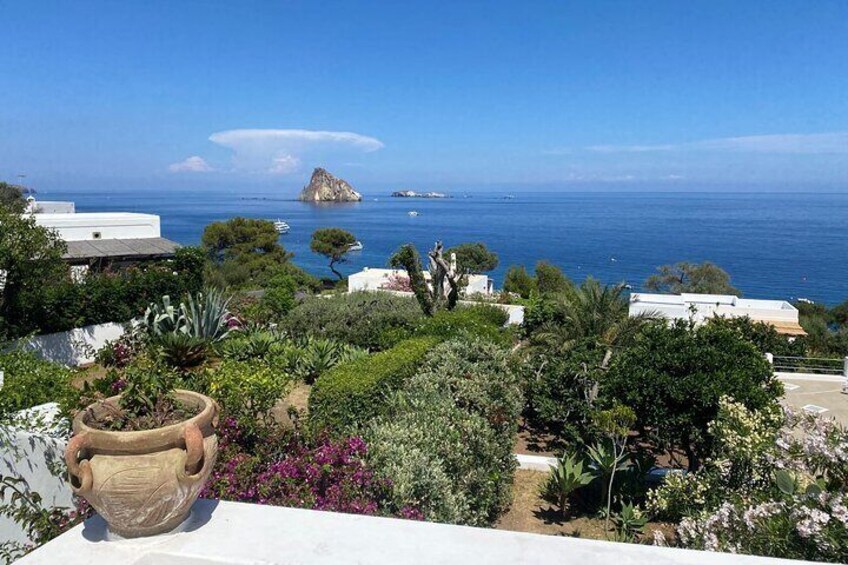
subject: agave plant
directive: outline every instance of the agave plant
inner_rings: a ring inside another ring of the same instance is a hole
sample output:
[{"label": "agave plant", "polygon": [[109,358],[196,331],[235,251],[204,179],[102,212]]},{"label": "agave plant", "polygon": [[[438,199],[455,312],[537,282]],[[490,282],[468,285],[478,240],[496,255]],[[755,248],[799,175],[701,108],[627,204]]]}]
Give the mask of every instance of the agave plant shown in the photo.
[{"label": "agave plant", "polygon": [[214,342],[225,339],[229,334],[231,329],[228,323],[231,315],[228,308],[231,298],[224,295],[224,291],[216,288],[209,288],[195,296],[189,295],[185,302],[181,303],[180,308],[185,323],[184,332],[194,337],[208,340]]},{"label": "agave plant", "polygon": [[279,342],[281,338],[270,332],[261,330],[259,331],[253,331],[221,342],[217,348],[219,352],[223,357],[236,360],[264,359],[276,353],[276,346]]},{"label": "agave plant", "polygon": [[178,332],[184,325],[184,319],[180,308],[172,306],[169,295],[162,296],[162,304],[152,303],[146,309],[143,320],[143,324],[150,335],[159,335]]},{"label": "agave plant", "polygon": [[642,534],[644,527],[647,523],[648,519],[639,508],[629,502],[622,505],[621,511],[612,516],[612,520],[615,530],[615,541],[631,543],[635,542],[637,537]]},{"label": "agave plant", "polygon": [[584,470],[584,461],[573,452],[562,456],[557,462],[556,466],[552,465],[548,479],[545,485],[545,494],[556,498],[563,517],[567,515],[568,505],[568,497],[576,490],[592,482],[594,475],[590,472]]},{"label": "agave plant", "polygon": [[367,351],[348,345],[329,340],[313,338],[309,338],[303,341],[300,354],[295,365],[295,374],[308,383],[312,383],[322,374],[340,363],[349,361],[362,356],[367,356]]}]

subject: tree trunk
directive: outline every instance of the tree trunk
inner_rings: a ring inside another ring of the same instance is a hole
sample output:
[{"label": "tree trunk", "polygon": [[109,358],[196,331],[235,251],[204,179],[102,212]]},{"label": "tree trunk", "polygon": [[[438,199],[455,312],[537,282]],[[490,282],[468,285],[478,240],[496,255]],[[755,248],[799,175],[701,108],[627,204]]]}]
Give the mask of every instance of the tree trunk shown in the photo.
[{"label": "tree trunk", "polygon": [[336,260],[335,259],[331,259],[329,266],[331,270],[339,279],[339,280],[343,280],[344,278],[343,276],[340,272],[336,270],[334,266],[336,262]]}]

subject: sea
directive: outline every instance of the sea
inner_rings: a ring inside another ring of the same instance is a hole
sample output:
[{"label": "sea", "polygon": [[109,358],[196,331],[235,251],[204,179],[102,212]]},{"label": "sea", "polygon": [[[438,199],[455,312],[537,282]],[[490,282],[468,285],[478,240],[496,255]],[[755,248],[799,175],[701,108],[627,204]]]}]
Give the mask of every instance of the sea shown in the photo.
[{"label": "sea", "polygon": [[413,242],[423,254],[437,239],[449,246],[464,242],[484,242],[501,260],[491,275],[499,286],[509,265],[524,265],[530,270],[538,260],[548,260],[578,282],[590,275],[606,283],[627,283],[637,290],[659,265],[683,261],[712,261],[731,273],[732,282],[746,297],[793,300],[802,298],[832,305],[848,299],[848,193],[823,193],[549,192],[474,192],[443,199],[390,198],[389,193],[364,194],[362,203],[308,205],[270,191],[113,191],[106,192],[40,191],[39,199],[75,200],[78,211],[129,211],[159,214],[163,236],[183,244],[198,244],[205,225],[237,216],[287,221],[292,230],[279,238],[296,263],[318,276],[332,276],[325,258],[309,251],[311,232],[322,227],[339,227],[351,231],[363,245],[363,250],[349,253],[349,261],[339,268],[347,274],[369,267],[385,267],[391,254],[404,243]]}]

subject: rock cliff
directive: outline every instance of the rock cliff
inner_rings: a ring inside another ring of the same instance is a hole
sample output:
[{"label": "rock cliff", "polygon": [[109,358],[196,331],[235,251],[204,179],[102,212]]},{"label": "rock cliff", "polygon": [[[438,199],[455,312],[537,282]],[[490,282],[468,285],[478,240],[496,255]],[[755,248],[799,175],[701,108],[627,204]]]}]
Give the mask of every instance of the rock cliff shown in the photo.
[{"label": "rock cliff", "polygon": [[356,191],[347,182],[342,179],[337,178],[324,169],[319,167],[314,169],[310,182],[304,187],[298,199],[305,202],[349,202],[362,200],[361,194]]}]

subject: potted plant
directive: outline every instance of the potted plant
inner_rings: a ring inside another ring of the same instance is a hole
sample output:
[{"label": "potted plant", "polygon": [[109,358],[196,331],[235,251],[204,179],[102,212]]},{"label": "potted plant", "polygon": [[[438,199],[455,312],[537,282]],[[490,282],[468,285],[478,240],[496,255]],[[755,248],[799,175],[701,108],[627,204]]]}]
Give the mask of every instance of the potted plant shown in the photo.
[{"label": "potted plant", "polygon": [[65,454],[73,492],[86,499],[107,522],[111,531],[123,537],[135,537],[153,535],[173,530],[185,520],[214,466],[218,448],[216,433],[218,408],[213,399],[194,392],[174,388],[176,374],[143,361],[126,368],[115,385],[122,393],[91,404],[75,416],[73,423],[74,435],[68,444]]}]

